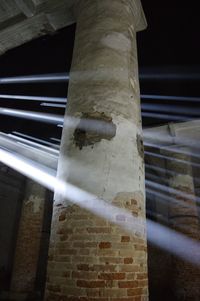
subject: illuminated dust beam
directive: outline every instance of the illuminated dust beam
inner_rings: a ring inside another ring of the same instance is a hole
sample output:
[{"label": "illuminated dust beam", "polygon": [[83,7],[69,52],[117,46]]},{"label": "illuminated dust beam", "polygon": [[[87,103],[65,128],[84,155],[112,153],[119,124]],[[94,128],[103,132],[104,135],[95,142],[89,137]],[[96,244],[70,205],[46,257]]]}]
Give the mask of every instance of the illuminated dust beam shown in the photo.
[{"label": "illuminated dust beam", "polygon": [[[134,218],[131,213],[124,209],[116,207],[95,196],[80,189],[68,183],[64,183],[56,178],[55,176],[50,174],[46,171],[42,170],[35,166],[4,150],[0,149],[0,161],[21,173],[31,178],[52,191],[56,191],[65,198],[78,205],[114,223],[118,224],[126,230],[132,233],[139,230],[140,231],[143,226],[143,219]],[[150,241],[159,247],[168,251],[194,264],[200,265],[200,244],[185,236],[167,228],[161,225],[148,220],[148,237]],[[116,215],[123,215],[126,219],[119,223],[116,219]],[[173,238],[170,246],[168,243],[168,235]],[[143,235],[142,231],[140,235]]]}]

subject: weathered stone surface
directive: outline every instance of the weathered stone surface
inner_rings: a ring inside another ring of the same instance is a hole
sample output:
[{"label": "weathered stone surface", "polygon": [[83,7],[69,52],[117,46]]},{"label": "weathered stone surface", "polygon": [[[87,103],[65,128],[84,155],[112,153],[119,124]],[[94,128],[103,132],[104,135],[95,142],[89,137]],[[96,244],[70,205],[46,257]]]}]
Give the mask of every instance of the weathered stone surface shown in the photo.
[{"label": "weathered stone surface", "polygon": [[[68,106],[65,118],[58,171],[58,178],[68,182],[95,196],[89,211],[83,207],[89,204],[87,199],[82,203],[83,209],[76,204],[70,205],[68,199],[56,194],[53,214],[46,294],[46,300],[67,300],[71,299],[102,300],[148,300],[147,279],[147,259],[145,221],[144,182],[143,160],[142,155],[140,101],[137,64],[136,32],[141,26],[141,8],[138,1],[108,0],[85,0],[76,2],[75,13],[77,20],[77,29],[68,96]],[[100,198],[118,208],[118,213],[101,211]],[[128,226],[130,222],[123,210],[128,211],[135,222],[129,230],[124,229],[122,225]],[[68,127],[68,117],[76,117],[74,124]]]},{"label": "weathered stone surface", "polygon": [[75,22],[73,15],[71,10],[72,0],[59,0],[61,1],[53,0],[1,0],[0,7],[0,55],[8,50],[18,46],[31,40],[46,34],[50,34],[55,32],[57,30],[71,24]]}]

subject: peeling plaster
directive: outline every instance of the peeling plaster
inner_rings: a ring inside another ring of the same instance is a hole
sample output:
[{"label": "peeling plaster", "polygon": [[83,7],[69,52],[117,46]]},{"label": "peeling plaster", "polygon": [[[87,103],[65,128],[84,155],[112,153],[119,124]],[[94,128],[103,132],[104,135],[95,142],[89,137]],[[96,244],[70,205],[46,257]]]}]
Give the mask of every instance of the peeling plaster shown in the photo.
[{"label": "peeling plaster", "polygon": [[99,142],[103,139],[110,140],[116,135],[116,125],[112,122],[112,118],[105,115],[104,113],[95,112],[93,113],[83,113],[80,121],[77,127],[74,132],[74,139],[75,145],[81,149],[86,146],[93,145]]},{"label": "peeling plaster", "polygon": [[142,137],[138,134],[137,135],[137,146],[138,152],[141,158],[144,159],[144,148],[143,141]]}]

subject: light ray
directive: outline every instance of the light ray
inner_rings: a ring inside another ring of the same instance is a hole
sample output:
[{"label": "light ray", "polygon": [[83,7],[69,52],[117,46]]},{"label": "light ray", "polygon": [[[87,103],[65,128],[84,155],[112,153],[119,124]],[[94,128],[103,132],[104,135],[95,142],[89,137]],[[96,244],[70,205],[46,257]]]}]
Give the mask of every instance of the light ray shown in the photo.
[{"label": "light ray", "polygon": [[52,140],[60,143],[61,141],[62,140],[57,138],[51,137],[50,139]]},{"label": "light ray", "polygon": [[67,73],[52,73],[54,74],[49,74],[31,75],[24,76],[12,77],[0,78],[0,84],[14,84],[39,83],[61,82],[67,82],[69,79],[69,74]]},{"label": "light ray", "polygon": [[[184,147],[187,146],[190,148],[197,149],[199,152],[200,145],[199,141],[197,139],[189,138],[186,136],[179,137],[177,136],[173,136],[170,134],[165,134],[167,133],[160,134],[159,132],[152,129],[145,129],[143,133],[145,143],[153,140],[154,142],[155,140],[160,143],[170,144],[175,144],[183,146],[184,144]],[[199,131],[200,123],[199,125],[199,120],[194,120],[192,121],[190,127],[195,131]],[[185,123],[185,125],[188,129],[188,123]]]},{"label": "light ray", "polygon": [[[174,171],[167,169],[162,168],[155,165],[150,165],[152,164],[145,163],[145,168],[152,170],[156,172],[158,172],[164,174],[164,176],[168,175],[169,176],[174,176],[183,175],[187,175],[183,173],[178,173]],[[199,183],[200,183],[200,179],[196,177],[193,177],[195,180],[196,181]],[[159,178],[160,180],[160,177]]]},{"label": "light ray", "polygon": [[163,249],[167,251],[171,254],[175,255],[180,258],[198,266],[200,266],[200,246],[199,242],[186,236],[186,235],[179,233],[178,232],[167,227],[152,221],[148,220],[147,221],[147,236],[150,242],[157,246],[159,248]]},{"label": "light ray", "polygon": [[62,108],[66,108],[66,105],[59,104],[53,103],[41,103],[40,106],[49,107]]},{"label": "light ray", "polygon": [[169,202],[176,204],[180,206],[186,207],[189,208],[194,208],[194,205],[188,204],[180,200],[176,200],[174,197],[170,196],[167,195],[157,191],[150,188],[146,188],[147,195],[148,194],[149,194],[159,197],[159,202],[161,202],[167,206],[169,206]]},{"label": "light ray", "polygon": [[177,153],[189,155],[189,156],[199,158],[200,156],[200,155],[195,153],[191,151],[186,150],[182,148],[182,149],[179,148],[174,146],[174,145],[171,147],[164,146],[157,144],[146,142],[144,142],[144,146],[146,146],[156,148],[160,150],[166,150],[170,152],[175,152]]},{"label": "light ray", "polygon": [[146,72],[140,74],[140,80],[157,81],[181,81],[179,80],[189,81],[200,80],[200,74],[198,73],[177,73],[171,73],[173,72],[168,73],[164,73],[160,72],[161,73],[152,72],[154,73]]},{"label": "light ray", "polygon": [[0,135],[3,135],[8,137],[17,142],[20,142],[33,147],[37,149],[41,149],[42,150],[47,152],[45,153],[53,153],[53,154],[58,156],[59,154],[59,150],[57,149],[51,148],[35,142],[29,140],[12,134],[8,134],[0,133]]},{"label": "light ray", "polygon": [[200,198],[192,194],[187,193],[174,188],[163,185],[158,183],[154,183],[153,181],[147,180],[145,181],[146,185],[146,186],[151,187],[155,189],[158,189],[171,194],[179,196],[192,201],[200,202]]},{"label": "light ray", "polygon": [[32,101],[47,102],[51,102],[66,103],[67,101],[67,99],[62,97],[52,97],[36,96],[19,95],[10,95],[0,94],[0,99],[4,99],[19,100],[28,100]]},{"label": "light ray", "polygon": [[[163,112],[169,114],[169,116],[171,116],[171,112],[184,115],[188,115],[199,116],[200,114],[200,112],[198,108],[193,108],[180,106],[174,105],[156,104],[142,103],[141,105],[142,111],[147,112],[145,111],[158,112]],[[172,116],[174,116],[173,114]]]},{"label": "light ray", "polygon": [[25,138],[30,139],[34,141],[42,143],[57,149],[59,149],[58,145],[56,144],[54,144],[45,140],[37,138],[33,136],[21,133],[17,131],[16,131],[11,132],[15,135],[17,135]]},{"label": "light ray", "polygon": [[[137,232],[141,238],[145,239],[144,221],[143,218],[134,217],[130,211],[114,206],[110,203],[95,196],[73,185],[66,182],[63,182],[56,178],[54,173],[50,170],[40,166],[30,161],[25,160],[20,156],[16,156],[16,154],[10,153],[0,148],[0,161],[28,177],[29,177],[43,185],[47,188],[57,192],[69,201],[78,205],[109,221],[117,224],[133,235]],[[159,247],[164,249],[192,263],[199,265],[200,263],[200,251],[199,253],[200,244],[197,242],[185,236],[152,221],[148,220],[147,223],[148,237],[151,242]],[[124,215],[126,221],[118,221],[116,217],[119,215]],[[167,240],[170,236],[171,243]]]},{"label": "light ray", "polygon": [[200,97],[193,97],[187,96],[189,97],[179,96],[175,96],[159,95],[153,95],[141,94],[141,99],[156,100],[169,100],[185,102],[198,102],[199,104],[200,100]]},{"label": "light ray", "polygon": [[159,119],[168,120],[183,121],[187,121],[194,120],[194,118],[193,117],[183,116],[164,114],[153,113],[147,112],[142,111],[142,117],[154,118]]},{"label": "light ray", "polygon": [[198,168],[200,167],[200,164],[189,161],[184,160],[171,157],[164,155],[159,154],[147,151],[145,151],[144,154],[148,156],[155,157],[168,160],[169,161],[175,161],[179,163],[190,165],[191,165]]},{"label": "light ray", "polygon": [[41,122],[55,124],[62,123],[64,119],[64,118],[59,115],[44,113],[35,112],[22,110],[12,109],[4,108],[0,107],[0,114],[14,117],[19,118],[32,120]]}]

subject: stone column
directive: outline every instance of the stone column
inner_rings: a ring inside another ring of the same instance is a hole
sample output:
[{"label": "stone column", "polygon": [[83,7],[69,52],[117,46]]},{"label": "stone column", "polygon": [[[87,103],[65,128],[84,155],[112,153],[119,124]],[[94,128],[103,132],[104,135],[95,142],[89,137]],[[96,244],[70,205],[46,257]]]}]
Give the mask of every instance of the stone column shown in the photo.
[{"label": "stone column", "polygon": [[[178,193],[169,192],[174,199],[174,202],[169,202],[169,218],[172,228],[179,233],[181,233],[195,241],[200,241],[200,232],[198,210],[195,196],[193,175],[190,156],[187,153],[191,151],[187,148],[180,148],[180,153],[167,153],[173,160],[167,161],[167,169],[174,171],[174,176],[171,176],[169,180],[169,187],[177,190]],[[193,265],[186,260],[173,256],[172,261],[172,287],[176,300],[196,301],[200,299],[200,270],[199,266]],[[197,256],[196,251],[191,252],[193,257]],[[193,246],[187,246],[191,248]]]},{"label": "stone column", "polygon": [[40,250],[40,246],[42,234],[43,218],[44,213],[45,197],[46,189],[40,185],[36,183],[31,180],[27,180],[24,199],[23,201],[18,233],[15,254],[14,265],[12,274],[11,287],[11,297],[15,298],[15,295],[23,298],[23,296],[28,296],[29,300],[34,296],[35,290],[35,284]]},{"label": "stone column", "polygon": [[[148,300],[147,277],[147,259],[145,221],[145,207],[144,168],[140,102],[138,75],[136,36],[136,31],[144,29],[146,25],[141,6],[139,1],[125,0],[85,0],[76,2],[75,11],[77,18],[77,26],[72,66],[70,77],[67,108],[61,146],[61,155],[59,160],[58,177],[121,208],[129,210],[140,224],[142,231],[138,232],[134,226],[131,234],[115,224],[81,207],[76,204],[70,204],[67,199],[56,196],[53,212],[46,295],[46,300],[112,300],[119,301],[134,300],[143,301]],[[68,117],[76,117],[75,126],[68,127]],[[119,222],[128,223],[125,216],[119,214],[115,219]],[[92,123],[92,129],[87,121]]]}]

